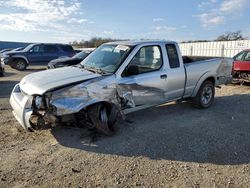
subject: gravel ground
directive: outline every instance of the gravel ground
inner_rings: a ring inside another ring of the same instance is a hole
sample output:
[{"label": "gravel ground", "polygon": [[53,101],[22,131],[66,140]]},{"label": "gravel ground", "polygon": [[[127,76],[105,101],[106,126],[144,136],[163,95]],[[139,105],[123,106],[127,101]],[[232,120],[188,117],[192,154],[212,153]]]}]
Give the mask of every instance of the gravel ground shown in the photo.
[{"label": "gravel ground", "polygon": [[99,135],[95,138],[85,129],[64,128],[60,127],[33,133],[23,131],[12,115],[9,103],[9,95],[14,85],[25,75],[41,69],[33,67],[26,72],[19,72],[7,67],[6,76],[0,79],[0,187],[134,187],[138,186],[145,187],[250,187],[250,119],[249,115],[250,97],[250,86],[231,85],[216,89],[216,97],[214,105],[210,109],[204,110],[193,109],[189,103],[172,103],[134,113],[128,116],[129,122],[118,121],[116,134],[110,138]]}]

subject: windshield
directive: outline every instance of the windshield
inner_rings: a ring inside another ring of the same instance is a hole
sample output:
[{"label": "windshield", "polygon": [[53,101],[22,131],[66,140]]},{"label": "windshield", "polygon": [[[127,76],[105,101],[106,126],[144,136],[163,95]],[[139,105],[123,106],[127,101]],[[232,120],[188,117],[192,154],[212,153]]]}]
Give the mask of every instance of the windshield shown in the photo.
[{"label": "windshield", "polygon": [[95,70],[104,73],[114,73],[120,65],[130,52],[132,50],[132,46],[104,44],[105,45],[102,45],[93,52],[85,59],[81,62],[81,64],[85,69],[90,70]]},{"label": "windshield", "polygon": [[241,52],[234,57],[235,60],[240,61],[241,61],[246,52],[244,51]]},{"label": "windshield", "polygon": [[28,52],[34,45],[35,44],[31,44],[29,45],[23,49],[23,51]]},{"label": "windshield", "polygon": [[90,54],[88,52],[80,52],[78,53],[71,58],[83,59],[85,58]]},{"label": "windshield", "polygon": [[21,47],[19,48],[17,48],[11,51],[21,51],[25,48]]}]

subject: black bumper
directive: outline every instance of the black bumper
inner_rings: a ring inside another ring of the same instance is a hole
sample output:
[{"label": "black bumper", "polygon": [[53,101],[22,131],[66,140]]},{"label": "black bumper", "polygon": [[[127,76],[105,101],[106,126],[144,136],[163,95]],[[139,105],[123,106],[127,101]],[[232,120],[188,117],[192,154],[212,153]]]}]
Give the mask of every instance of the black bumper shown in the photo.
[{"label": "black bumper", "polygon": [[5,65],[13,66],[14,64],[14,59],[10,58],[4,58],[3,60]]}]

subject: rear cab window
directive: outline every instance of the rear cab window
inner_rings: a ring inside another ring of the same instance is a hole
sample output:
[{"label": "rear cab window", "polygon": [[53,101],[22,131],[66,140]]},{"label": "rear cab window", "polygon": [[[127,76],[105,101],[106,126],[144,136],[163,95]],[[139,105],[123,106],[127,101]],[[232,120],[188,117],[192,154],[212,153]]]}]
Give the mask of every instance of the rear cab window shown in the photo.
[{"label": "rear cab window", "polygon": [[165,45],[166,47],[167,53],[169,61],[169,64],[171,69],[175,68],[179,68],[180,66],[180,62],[177,49],[175,45],[173,44],[167,44]]}]

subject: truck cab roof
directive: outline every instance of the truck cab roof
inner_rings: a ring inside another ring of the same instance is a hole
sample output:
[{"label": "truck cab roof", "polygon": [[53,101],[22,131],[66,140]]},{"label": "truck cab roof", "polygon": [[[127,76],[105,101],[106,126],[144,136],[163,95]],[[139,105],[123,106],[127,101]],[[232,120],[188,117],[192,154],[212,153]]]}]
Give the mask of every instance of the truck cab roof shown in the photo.
[{"label": "truck cab roof", "polygon": [[149,45],[153,43],[164,44],[177,44],[176,42],[172,41],[168,41],[160,40],[162,41],[152,40],[144,40],[140,41],[118,41],[106,43],[106,44],[121,45],[136,46],[136,45],[147,44]]}]

